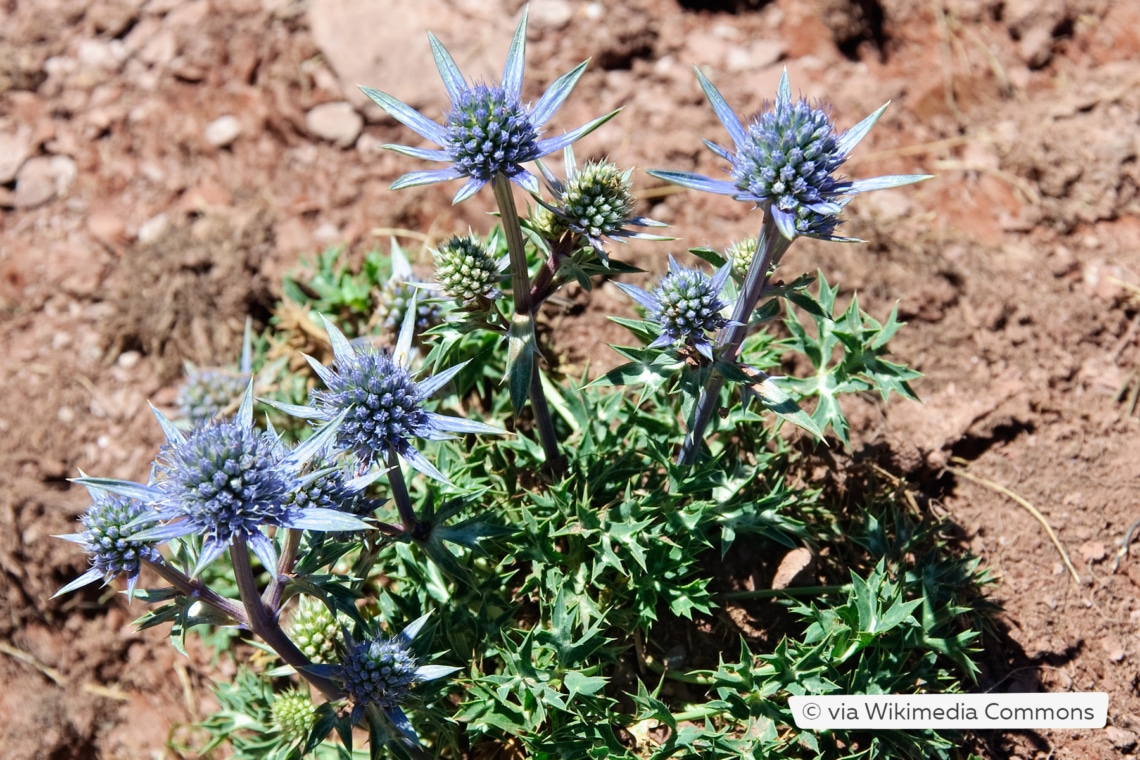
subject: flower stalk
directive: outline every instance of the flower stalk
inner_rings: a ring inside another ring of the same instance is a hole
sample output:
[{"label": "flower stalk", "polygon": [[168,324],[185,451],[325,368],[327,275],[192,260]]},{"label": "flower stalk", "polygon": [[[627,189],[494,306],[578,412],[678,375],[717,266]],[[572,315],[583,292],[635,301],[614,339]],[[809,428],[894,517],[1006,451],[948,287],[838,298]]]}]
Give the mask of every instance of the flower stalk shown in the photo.
[{"label": "flower stalk", "polygon": [[718,398],[726,380],[719,363],[735,364],[748,330],[748,322],[763,293],[773,267],[793,242],[779,233],[771,234],[776,229],[770,205],[767,205],[756,249],[740,294],[737,299],[731,319],[718,335],[719,361],[714,364],[702,389],[677,460],[678,464],[689,465],[694,463],[706,430],[718,407]]},{"label": "flower stalk", "polygon": [[[518,344],[517,350],[511,352],[514,365],[510,369],[511,395],[516,414],[521,410],[525,397],[529,397],[536,427],[548,467],[556,473],[562,470],[561,457],[550,411],[534,360],[536,355],[534,317],[525,248],[520,221],[509,178],[501,172],[495,175],[492,183],[495,196],[499,208],[509,253],[511,283],[515,302],[511,341]],[[516,382],[515,377],[523,378]]]},{"label": "flower stalk", "polygon": [[279,626],[272,611],[263,601],[253,576],[248,547],[244,538],[236,538],[231,545],[231,558],[239,593],[245,608],[250,630],[264,640],[277,654],[315,687],[329,700],[338,700],[344,697],[343,689],[331,680],[311,672],[312,664],[309,660]]}]

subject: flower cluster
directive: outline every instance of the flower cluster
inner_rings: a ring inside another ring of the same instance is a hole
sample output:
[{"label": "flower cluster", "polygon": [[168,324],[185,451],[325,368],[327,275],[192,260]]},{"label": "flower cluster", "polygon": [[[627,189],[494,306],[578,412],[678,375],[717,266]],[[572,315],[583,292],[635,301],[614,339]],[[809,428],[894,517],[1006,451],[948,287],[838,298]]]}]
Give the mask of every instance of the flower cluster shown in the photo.
[{"label": "flower cluster", "polygon": [[178,395],[176,402],[180,415],[193,424],[207,421],[235,407],[250,379],[249,375],[222,369],[189,367],[186,380]]},{"label": "flower cluster", "polygon": [[133,594],[143,562],[161,562],[161,556],[150,542],[133,538],[134,522],[149,511],[147,506],[139,500],[107,493],[94,488],[88,488],[93,503],[80,519],[85,530],[79,533],[57,536],[78,544],[88,553],[91,566],[89,570],[56,592],[55,596],[65,594],[101,579],[107,583],[120,574],[125,574],[128,584],[128,594]]},{"label": "flower cluster", "polygon": [[731,264],[733,277],[742,282],[747,275],[755,255],[758,243],[757,238],[747,238],[733,243],[724,250],[726,262]]},{"label": "flower cluster", "polygon": [[493,256],[490,248],[472,233],[465,236],[454,236],[445,241],[434,253],[436,278],[442,290],[451,297],[465,303],[481,298],[495,299],[501,295],[496,286],[503,276],[504,260]]},{"label": "flower cluster", "polygon": [[271,709],[271,714],[274,726],[288,739],[295,742],[306,738],[316,721],[316,708],[309,694],[298,689],[289,689],[275,696]]},{"label": "flower cluster", "polygon": [[411,644],[430,616],[424,615],[411,623],[395,637],[375,636],[351,643],[342,663],[338,665],[317,665],[309,669],[313,672],[332,678],[342,683],[349,699],[353,703],[352,722],[356,723],[369,707],[376,707],[405,734],[414,737],[411,725],[400,706],[416,683],[437,679],[455,672],[460,668],[445,666],[419,665]]},{"label": "flower cluster", "polygon": [[277,554],[273,541],[261,531],[262,526],[328,531],[352,531],[367,527],[361,519],[336,510],[287,504],[286,496],[305,483],[302,472],[309,461],[327,444],[339,420],[291,451],[271,432],[259,432],[253,425],[252,383],[248,385],[234,420],[212,419],[184,432],[155,410],[167,439],[158,457],[154,482],[147,485],[109,479],[83,478],[78,482],[118,495],[136,498],[152,506],[152,510],[135,520],[153,525],[131,535],[134,540],[160,542],[192,534],[202,536],[201,550],[193,576],[219,557],[235,539],[247,542],[266,568],[276,568]]},{"label": "flower cluster", "polygon": [[[710,274],[669,259],[667,273],[649,290],[617,283],[645,312],[644,321],[619,319],[652,349],[615,347],[631,361],[594,383],[556,388],[558,372],[545,373],[536,317],[564,285],[641,271],[606,254],[606,240],[667,240],[641,229],[666,226],[637,214],[630,172],[605,159],[576,164],[571,144],[615,115],[609,113],[559,137],[543,138],[543,130],[584,73],[584,63],[560,77],[531,105],[522,96],[527,17],[524,9],[498,85],[467,82],[443,44],[428,35],[450,104],[440,124],[381,91],[362,88],[387,113],[438,147],[384,146],[445,167],[404,174],[393,189],[465,178],[454,203],[492,183],[501,227],[489,244],[472,233],[447,239],[434,253],[436,284],[420,281],[393,239],[390,277],[371,253],[360,279],[349,279],[324,256],[322,288],[294,288],[308,302],[294,323],[311,338],[310,313],[351,310],[361,336],[352,341],[319,313],[333,357],[327,364],[305,356],[319,383],[298,375],[271,386],[280,398],[309,397],[305,406],[267,399],[264,403],[315,425],[289,424],[288,437],[254,425],[249,331],[238,372],[192,369],[178,402],[189,426],[154,411],[166,438],[146,484],[82,476],[93,502],[72,540],[89,553],[91,568],[57,593],[124,575],[131,593],[148,562],[173,587],[146,597],[164,604],[147,623],[177,620],[175,635],[196,624],[235,625],[260,638],[282,661],[227,705],[225,731],[257,733],[262,756],[282,757],[318,747],[335,728],[346,757],[364,719],[374,757],[391,741],[395,755],[425,756],[405,709],[417,702],[416,688],[460,668],[423,664],[428,650],[414,646],[427,614],[392,636],[368,615],[400,618],[426,606],[460,605],[442,620],[458,661],[474,661],[467,698],[450,712],[451,723],[522,736],[520,748],[571,755],[597,738],[598,709],[588,697],[622,686],[606,663],[606,633],[631,625],[647,637],[664,604],[676,620],[710,612],[716,600],[699,572],[708,549],[728,550],[736,533],[781,539],[793,529],[756,522],[756,509],[799,503],[804,491],[771,487],[786,480],[785,464],[762,454],[780,443],[761,415],[722,411],[730,382],[770,412],[822,438],[828,425],[846,443],[846,419],[831,395],[870,388],[909,394],[910,371],[878,358],[898,319],[880,325],[853,305],[839,318],[833,289],[820,275],[818,300],[806,293],[808,277],[772,287],[768,278],[797,236],[833,240],[844,205],[858,193],[919,181],[912,175],[849,181],[836,174],[882,113],[883,107],[846,132],[836,128],[827,108],[792,98],[786,72],[774,102],[745,124],[699,70],[697,79],[733,144],[705,143],[728,164],[728,180],[669,170],[650,173],[681,186],[731,196],[763,211],[759,234],[726,248],[724,264]],[[438,460],[421,444],[467,434],[505,434],[501,428],[434,410],[432,399],[466,371],[455,386],[480,390],[477,409],[517,423],[520,444],[501,451],[440,445]],[[766,755],[729,713],[717,707],[701,714],[732,756]],[[461,745],[439,714],[426,716],[435,753],[457,753]],[[769,376],[794,349],[812,361],[816,373],[805,379]],[[582,494],[621,504],[581,530]],[[747,332],[781,312],[779,299],[788,299],[787,338]],[[602,726],[634,724],[627,700],[608,700]],[[511,580],[517,556],[551,563],[521,585]],[[381,478],[401,524],[375,519],[383,502],[368,490]],[[275,691],[285,674],[303,679],[323,696],[319,709],[305,690]],[[511,181],[535,195],[534,216],[521,222]],[[692,498],[717,482],[732,483],[733,517],[721,498]],[[423,337],[428,357],[413,367],[413,338],[443,318],[451,322]],[[570,568],[548,548],[564,542],[568,524],[575,532]],[[689,475],[668,465],[685,426],[678,465],[709,462]],[[556,177],[541,159],[563,149],[565,178]],[[559,672],[535,691],[533,673],[553,662]],[[636,404],[606,385],[645,386]],[[228,551],[231,567],[214,575],[203,570]],[[491,302],[509,278],[514,303]],[[378,326],[397,333],[393,349],[383,337],[364,332]],[[721,679],[715,690],[728,700],[739,684]],[[549,192],[543,193],[527,163],[535,162]],[[519,599],[540,618],[517,618]],[[798,404],[818,395],[810,416]],[[156,545],[176,541],[165,560]],[[804,330],[799,311],[817,320]],[[628,539],[615,555],[612,537]],[[551,725],[567,737],[541,735]],[[426,477],[408,478],[404,463]]]},{"label": "flower cluster", "polygon": [[355,346],[330,322],[324,321],[334,355],[334,365],[329,369],[310,357],[306,357],[314,371],[325,385],[325,389],[311,391],[311,406],[275,404],[280,409],[300,417],[326,421],[341,420],[336,437],[337,448],[355,454],[364,469],[379,461],[391,465],[395,464],[391,457],[398,456],[420,472],[442,482],[448,482],[445,476],[414,447],[412,439],[440,440],[449,438],[451,433],[503,433],[501,429],[481,423],[428,412],[423,402],[448,383],[466,364],[459,364],[434,376],[417,382],[408,368],[412,322],[406,318],[394,353],[367,343]]},{"label": "flower cluster", "polygon": [[200,368],[189,362],[185,365],[186,379],[177,396],[176,403],[181,417],[192,425],[200,423],[225,413],[231,413],[236,409],[245,388],[252,378],[252,321],[247,318],[244,333],[241,353],[236,369],[215,367]]},{"label": "flower cluster", "polygon": [[702,89],[733,142],[733,151],[706,140],[706,145],[730,164],[731,181],[713,179],[693,173],[655,170],[649,174],[684,187],[725,195],[769,209],[778,230],[788,241],[800,236],[843,241],[850,240],[833,235],[840,213],[850,198],[862,192],[897,187],[926,179],[926,175],[893,175],[864,180],[841,180],[833,174],[843,164],[854,147],[864,138],[886,109],[885,104],[847,132],[837,132],[826,109],[813,107],[804,100],[793,101],[786,70],[782,76],[775,102],[745,126],[727,104],[718,89],[697,69],[696,73]]},{"label": "flower cluster", "polygon": [[317,664],[326,664],[335,662],[338,658],[337,648],[341,633],[340,627],[332,611],[324,604],[310,597],[301,597],[297,608],[289,622],[288,631],[292,639],[310,661]]},{"label": "flower cluster", "polygon": [[712,345],[707,334],[725,326],[728,322],[721,313],[728,307],[721,295],[731,270],[731,265],[722,266],[711,278],[702,272],[682,267],[670,256],[669,271],[652,293],[631,285],[619,283],[619,287],[634,299],[662,329],[662,335],[648,345],[652,348],[679,343],[692,347],[708,359],[712,359]]},{"label": "flower cluster", "polygon": [[386,329],[394,332],[400,328],[409,308],[414,309],[416,332],[420,333],[441,323],[442,315],[438,303],[429,298],[421,298],[421,291],[433,289],[430,284],[412,277],[402,281],[392,280],[385,284],[380,293],[376,319]]},{"label": "flower cluster", "polygon": [[663,240],[667,238],[628,229],[629,226],[652,227],[664,227],[663,223],[633,214],[634,201],[630,170],[623,171],[610,161],[588,161],[580,170],[577,166],[572,148],[567,146],[564,151],[567,180],[561,181],[540,161],[539,166],[555,200],[555,204],[540,203],[548,215],[543,215],[546,232],[554,239],[568,231],[584,237],[604,261],[606,257],[602,238],[622,239],[627,238]]},{"label": "flower cluster", "polygon": [[557,137],[540,139],[541,130],[566,99],[585,69],[585,62],[558,78],[533,106],[523,105],[522,95],[527,17],[525,10],[512,40],[500,86],[468,84],[448,51],[433,35],[429,36],[435,62],[451,101],[451,109],[444,125],[430,120],[408,105],[385,93],[368,87],[361,88],[366,95],[395,119],[442,148],[430,149],[391,144],[385,147],[410,156],[450,164],[446,168],[405,174],[391,186],[396,189],[468,177],[453,199],[455,204],[469,198],[499,174],[534,194],[540,192],[537,178],[522,165],[564,148],[595,129],[613,116],[613,112]]}]

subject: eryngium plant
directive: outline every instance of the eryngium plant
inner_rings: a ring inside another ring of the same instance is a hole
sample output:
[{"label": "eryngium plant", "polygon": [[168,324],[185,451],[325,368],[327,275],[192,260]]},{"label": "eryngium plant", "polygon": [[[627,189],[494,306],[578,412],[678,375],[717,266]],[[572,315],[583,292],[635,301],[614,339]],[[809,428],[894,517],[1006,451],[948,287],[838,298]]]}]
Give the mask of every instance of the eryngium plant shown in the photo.
[{"label": "eryngium plant", "polygon": [[[837,173],[882,109],[846,133],[835,125],[825,105],[793,100],[785,77],[770,108],[744,124],[703,74],[698,79],[732,143],[712,148],[728,163],[724,181],[675,171],[656,174],[682,186],[728,195],[762,211],[758,233],[742,244],[693,250],[714,269],[634,251],[653,284],[644,290],[619,280],[639,270],[613,256],[617,242],[665,240],[646,232],[633,173],[606,159],[577,164],[569,146],[611,116],[556,137],[541,133],[584,69],[559,77],[533,104],[523,101],[524,11],[499,85],[468,83],[436,38],[428,38],[452,105],[440,124],[376,89],[368,95],[438,148],[395,146],[402,153],[445,165],[401,177],[396,188],[462,178],[456,202],[491,184],[499,208],[497,227],[446,240],[434,253],[438,286],[417,281],[400,245],[366,255],[358,273],[327,252],[308,280],[288,281],[289,304],[258,346],[303,345],[313,359],[264,363],[267,420],[256,418],[249,383],[233,410],[181,427],[158,415],[167,439],[146,483],[83,477],[94,501],[71,539],[90,555],[91,566],[62,592],[117,580],[152,606],[141,625],[169,624],[175,647],[193,630],[240,663],[235,679],[214,689],[220,709],[201,724],[212,748],[225,741],[237,759],[352,758],[366,731],[370,757],[712,758],[951,757],[955,740],[937,732],[811,733],[797,730],[786,702],[790,694],[951,692],[975,677],[979,574],[974,561],[952,550],[936,520],[903,504],[904,487],[880,488],[880,471],[843,455],[849,436],[843,394],[911,394],[914,372],[890,360],[888,342],[901,325],[894,313],[879,321],[819,274],[769,279],[791,241],[805,235],[834,240],[844,204],[861,192],[919,179],[909,176],[849,181]],[[613,316],[641,342],[615,348],[627,362],[598,378],[568,370],[534,328],[570,282],[586,294],[615,280],[645,314]],[[767,574],[790,548],[813,554],[801,586],[773,589]],[[836,444],[822,458],[783,421]],[[563,146],[564,179],[536,160]],[[512,187],[532,193],[530,218],[520,218]],[[443,317],[439,324],[419,323],[425,307]],[[153,571],[164,587],[139,588]],[[389,305],[379,293],[401,291]]]}]

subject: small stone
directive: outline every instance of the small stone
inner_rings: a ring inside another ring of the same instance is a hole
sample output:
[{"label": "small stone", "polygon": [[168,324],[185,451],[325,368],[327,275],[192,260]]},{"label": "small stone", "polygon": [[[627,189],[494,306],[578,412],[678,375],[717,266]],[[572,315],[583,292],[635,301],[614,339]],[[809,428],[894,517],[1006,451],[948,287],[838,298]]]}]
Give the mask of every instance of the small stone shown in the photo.
[{"label": "small stone", "polygon": [[1088,262],[1082,269],[1083,286],[1087,294],[1101,299],[1108,302],[1115,302],[1122,297],[1124,290],[1121,284],[1125,279],[1124,271],[1120,266],[1107,264],[1102,258]]},{"label": "small stone", "polygon": [[205,130],[205,138],[212,146],[221,148],[227,147],[233,143],[241,133],[242,129],[240,122],[235,116],[227,114],[209,123]]},{"label": "small stone", "polygon": [[341,234],[339,228],[331,222],[325,222],[318,227],[313,233],[313,237],[314,241],[321,245],[331,245]]},{"label": "small stone", "polygon": [[122,41],[118,40],[106,41],[98,39],[89,39],[82,42],[79,47],[76,56],[81,67],[85,69],[100,69],[110,71],[117,70],[122,61],[127,57],[128,53]]},{"label": "small stone", "polygon": [[1033,27],[1024,33],[1018,45],[1018,52],[1023,61],[1032,69],[1038,69],[1048,63],[1052,56],[1053,35],[1050,28],[1042,25]]},{"label": "small stone", "polygon": [[1135,748],[1137,741],[1137,735],[1130,731],[1114,726],[1108,726],[1105,730],[1105,734],[1111,744],[1117,749],[1123,752],[1127,752]]},{"label": "small stone", "polygon": [[1084,543],[1078,548],[1078,552],[1085,561],[1089,563],[1094,563],[1103,561],[1107,555],[1107,550],[1103,542],[1095,541],[1089,541]]},{"label": "small stone", "polygon": [[306,114],[306,127],[310,133],[317,137],[334,143],[343,148],[352,146],[360,134],[363,127],[363,118],[348,101],[339,101],[316,106]]},{"label": "small stone", "polygon": [[164,66],[170,64],[178,54],[178,40],[170,29],[163,29],[145,41],[138,53],[139,59],[148,64],[156,66]]},{"label": "small stone", "polygon": [[75,162],[71,158],[64,156],[42,156],[29,159],[22,165],[17,175],[14,202],[17,208],[30,208],[41,205],[65,193],[77,176],[78,172]]},{"label": "small stone", "polygon": [[117,248],[125,242],[125,224],[119,216],[109,211],[93,212],[87,219],[86,227],[89,233],[102,244],[111,248]]},{"label": "small stone", "polygon": [[117,365],[125,369],[131,369],[138,365],[142,357],[141,353],[137,351],[125,351],[119,355],[116,361]]},{"label": "small stone", "polygon": [[144,222],[139,226],[137,234],[138,242],[142,244],[148,244],[153,243],[160,239],[165,233],[169,226],[168,218],[165,213],[161,213]]},{"label": "small stone", "polygon": [[16,177],[20,168],[31,153],[31,133],[26,127],[15,133],[0,133],[0,185],[9,183]]},{"label": "small stone", "polygon": [[729,49],[725,63],[728,71],[733,72],[753,71],[765,68],[779,61],[785,55],[786,47],[782,42],[775,40],[757,40],[746,46],[733,46]]},{"label": "small stone", "polygon": [[529,23],[536,29],[558,31],[566,27],[572,19],[574,14],[573,6],[565,0],[531,0],[529,14]]},{"label": "small stone", "polygon": [[810,580],[810,573],[815,564],[815,556],[809,548],[799,547],[788,552],[780,562],[771,584],[772,589],[784,589],[797,585],[803,585]]},{"label": "small stone", "polygon": [[1122,662],[1125,658],[1126,654],[1123,646],[1120,640],[1114,636],[1108,636],[1101,640],[1101,646],[1107,654],[1110,661],[1117,663]]}]

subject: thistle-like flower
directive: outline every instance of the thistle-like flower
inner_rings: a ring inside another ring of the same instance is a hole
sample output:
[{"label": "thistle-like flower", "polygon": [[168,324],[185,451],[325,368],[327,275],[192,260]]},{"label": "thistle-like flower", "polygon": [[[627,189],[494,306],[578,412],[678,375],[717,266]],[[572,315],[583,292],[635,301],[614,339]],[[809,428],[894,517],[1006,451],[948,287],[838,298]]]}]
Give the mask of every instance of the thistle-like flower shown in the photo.
[{"label": "thistle-like flower", "polygon": [[316,721],[316,708],[309,694],[298,689],[290,689],[275,696],[271,709],[271,714],[274,726],[289,740],[295,742],[306,738]]},{"label": "thistle-like flower", "polygon": [[415,325],[417,333],[421,333],[441,322],[441,314],[438,303],[432,300],[417,297],[422,288],[431,288],[430,284],[413,277],[401,281],[389,281],[381,291],[377,316],[379,322],[388,330],[397,330],[402,325],[404,317],[410,305],[415,301]]},{"label": "thistle-like flower", "polygon": [[328,664],[336,662],[338,658],[337,649],[341,634],[341,628],[332,611],[323,603],[311,597],[302,596],[287,626],[289,636],[310,661],[317,664]]},{"label": "thistle-like flower", "polygon": [[340,665],[317,665],[306,668],[315,674],[335,680],[343,684],[348,697],[353,704],[351,719],[355,724],[369,708],[376,708],[407,737],[414,740],[415,734],[410,722],[401,707],[412,688],[418,683],[440,678],[458,671],[457,667],[430,665],[419,665],[411,644],[430,615],[424,615],[411,623],[395,637],[376,636],[357,642],[350,642],[345,658]]},{"label": "thistle-like flower", "polygon": [[102,579],[105,585],[119,574],[126,574],[129,596],[133,594],[143,561],[160,562],[162,557],[150,542],[133,538],[134,521],[148,511],[149,507],[139,500],[108,493],[88,487],[93,503],[80,519],[84,529],[81,533],[56,536],[78,544],[88,553],[91,566],[89,570],[56,592],[55,596],[60,596]]},{"label": "thistle-like flower", "polygon": [[176,401],[181,416],[191,424],[203,422],[227,411],[232,412],[236,407],[246,386],[252,377],[252,321],[247,318],[245,326],[241,355],[236,369],[215,367],[201,368],[189,362],[185,363],[186,380],[179,392]]},{"label": "thistle-like flower", "polygon": [[360,89],[391,116],[442,149],[432,149],[395,145],[385,147],[410,156],[449,164],[447,168],[408,173],[392,184],[393,190],[467,177],[467,181],[455,195],[453,202],[458,203],[470,197],[498,174],[502,174],[534,195],[539,192],[538,179],[521,165],[559,150],[591,132],[614,115],[615,111],[561,136],[540,140],[540,131],[566,99],[587,66],[584,62],[555,81],[532,107],[521,102],[527,16],[525,10],[513,36],[500,86],[468,84],[451,55],[434,35],[429,36],[435,62],[451,101],[451,109],[443,125],[428,119],[410,106],[383,92],[366,87]]},{"label": "thistle-like flower", "polygon": [[746,278],[757,248],[758,242],[756,238],[747,238],[742,240],[734,242],[724,250],[726,261],[731,264],[733,276],[742,282]]},{"label": "thistle-like flower", "polygon": [[238,401],[250,378],[248,374],[239,373],[224,369],[188,366],[186,372],[186,380],[178,394],[176,402],[181,416],[192,424],[204,422],[232,408]]},{"label": "thistle-like flower", "polygon": [[414,380],[408,368],[413,327],[412,319],[405,319],[394,352],[369,344],[354,345],[330,322],[322,317],[334,354],[333,368],[325,367],[311,357],[305,357],[327,388],[310,392],[310,406],[274,403],[275,407],[298,417],[327,421],[343,418],[336,435],[336,447],[354,453],[364,470],[376,462],[387,463],[390,454],[394,454],[425,475],[445,483],[450,481],[413,446],[412,439],[441,440],[451,438],[451,433],[476,433],[503,434],[503,430],[486,424],[428,412],[423,403],[445,385],[465,366],[465,362],[421,381]]},{"label": "thistle-like flower", "polygon": [[354,531],[369,527],[357,517],[336,510],[286,503],[289,495],[324,473],[304,473],[307,463],[327,446],[340,421],[336,419],[301,445],[289,450],[274,433],[258,431],[253,424],[253,390],[250,382],[234,420],[214,418],[184,433],[158,411],[154,410],[167,439],[157,459],[153,484],[145,485],[112,479],[80,478],[79,483],[114,494],[138,499],[153,506],[153,512],[135,519],[135,524],[160,523],[131,534],[132,540],[160,542],[191,534],[202,536],[202,545],[193,576],[221,555],[234,539],[246,540],[266,568],[276,569],[277,553],[273,541],[261,531],[262,526],[327,531]]},{"label": "thistle-like flower", "polygon": [[494,258],[489,247],[473,234],[462,236],[453,236],[433,251],[436,279],[442,289],[448,296],[465,303],[481,298],[494,299],[502,296],[496,285],[502,279],[507,257]]},{"label": "thistle-like flower", "polygon": [[721,313],[727,306],[721,295],[731,271],[731,263],[722,267],[711,277],[698,270],[683,268],[670,256],[669,271],[652,293],[631,285],[618,282],[618,286],[649,312],[650,318],[662,327],[662,335],[649,344],[650,348],[664,347],[676,343],[690,346],[712,361],[712,346],[707,333],[721,329],[728,323]]},{"label": "thistle-like flower", "polygon": [[897,187],[927,179],[928,175],[893,175],[861,180],[842,180],[833,175],[879,119],[889,103],[884,105],[846,132],[837,131],[826,109],[814,107],[804,100],[793,101],[786,70],[781,78],[775,103],[744,126],[717,89],[698,69],[696,73],[702,89],[733,142],[733,151],[707,140],[703,141],[712,151],[729,162],[732,180],[717,180],[687,172],[652,170],[651,175],[684,187],[726,195],[770,209],[776,226],[785,239],[791,240],[798,236],[848,242],[854,240],[833,235],[839,214],[852,197],[862,192]]},{"label": "thistle-like flower", "polygon": [[349,470],[351,464],[333,461],[331,453],[326,449],[313,457],[301,472],[303,476],[298,485],[283,498],[283,505],[307,510],[314,508],[339,511],[363,517],[374,511],[379,505],[378,501],[366,497],[363,492],[380,473],[371,473],[366,477],[351,477]]},{"label": "thistle-like flower", "polygon": [[438,298],[440,294],[439,289],[433,284],[416,277],[407,253],[393,237],[390,257],[393,271],[381,287],[376,310],[376,320],[388,330],[398,332],[404,323],[404,317],[410,308],[415,314],[414,332],[418,335],[442,322],[443,318]]},{"label": "thistle-like flower", "polygon": [[557,236],[566,230],[585,237],[601,258],[606,259],[603,238],[665,240],[669,238],[628,229],[630,225],[641,227],[665,227],[664,223],[634,214],[634,199],[629,170],[623,171],[610,161],[588,161],[579,171],[571,146],[564,149],[566,181],[558,180],[541,161],[538,165],[557,203],[542,205],[554,216],[549,225],[552,233]]}]

